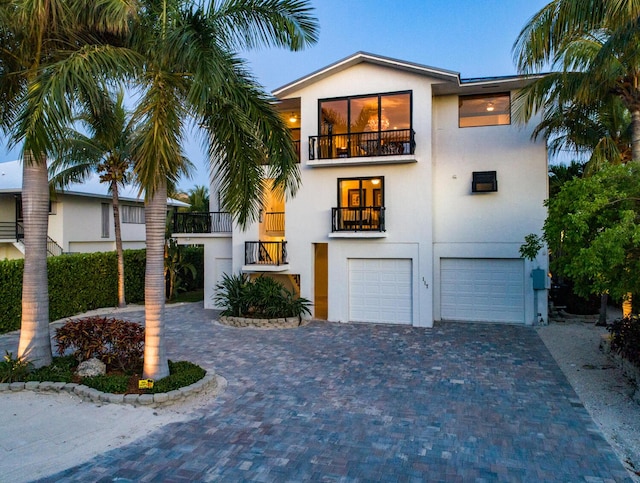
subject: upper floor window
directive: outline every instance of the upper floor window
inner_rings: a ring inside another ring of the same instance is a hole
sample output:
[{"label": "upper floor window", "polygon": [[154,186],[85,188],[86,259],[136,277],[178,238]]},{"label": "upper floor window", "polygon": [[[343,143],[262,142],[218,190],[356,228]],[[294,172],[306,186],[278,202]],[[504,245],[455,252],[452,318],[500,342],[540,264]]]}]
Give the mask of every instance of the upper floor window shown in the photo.
[{"label": "upper floor window", "polygon": [[385,231],[384,215],[385,211],[384,198],[384,177],[374,177],[370,178],[344,178],[338,179],[338,206],[332,209],[332,232],[345,231]]},{"label": "upper floor window", "polygon": [[411,129],[411,92],[396,93],[376,94],[323,100],[319,100],[319,135],[329,135]]},{"label": "upper floor window", "polygon": [[471,127],[501,125],[507,125],[511,123],[510,114],[510,93],[500,93],[498,94],[462,96],[459,97],[459,127]]},{"label": "upper floor window", "polygon": [[144,207],[140,206],[123,205],[121,208],[121,217],[122,223],[126,223],[145,224],[145,218]]}]

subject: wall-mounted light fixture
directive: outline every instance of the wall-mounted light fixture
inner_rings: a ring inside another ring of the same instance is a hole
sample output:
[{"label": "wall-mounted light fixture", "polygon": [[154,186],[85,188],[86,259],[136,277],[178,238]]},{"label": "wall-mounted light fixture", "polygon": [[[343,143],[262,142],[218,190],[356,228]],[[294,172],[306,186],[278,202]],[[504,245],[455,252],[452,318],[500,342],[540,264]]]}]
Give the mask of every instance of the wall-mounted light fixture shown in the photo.
[{"label": "wall-mounted light fixture", "polygon": [[292,124],[293,123],[297,122],[297,115],[296,117],[295,113],[291,113],[290,118],[289,116],[289,120]]}]

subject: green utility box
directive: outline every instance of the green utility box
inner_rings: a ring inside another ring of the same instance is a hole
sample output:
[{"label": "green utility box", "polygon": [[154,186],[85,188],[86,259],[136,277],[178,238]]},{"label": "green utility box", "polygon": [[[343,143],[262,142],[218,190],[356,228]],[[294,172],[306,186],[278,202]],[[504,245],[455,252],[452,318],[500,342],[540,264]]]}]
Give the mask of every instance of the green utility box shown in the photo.
[{"label": "green utility box", "polygon": [[541,269],[533,269],[531,273],[533,280],[533,290],[543,290],[547,288],[546,284],[547,276],[545,270]]}]

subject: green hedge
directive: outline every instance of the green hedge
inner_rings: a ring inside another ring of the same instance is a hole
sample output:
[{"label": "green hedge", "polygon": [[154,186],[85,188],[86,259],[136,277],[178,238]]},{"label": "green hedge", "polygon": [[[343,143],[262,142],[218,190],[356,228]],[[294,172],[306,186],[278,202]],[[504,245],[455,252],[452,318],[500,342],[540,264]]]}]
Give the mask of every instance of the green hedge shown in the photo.
[{"label": "green hedge", "polygon": [[[81,253],[48,258],[49,308],[50,320],[56,320],[93,309],[117,305],[117,267],[116,252]],[[22,290],[23,260],[0,260],[0,334],[15,330],[20,327]],[[144,301],[144,283],[146,250],[125,250],[125,294],[127,303],[138,303]],[[204,249],[200,245],[190,247],[181,247],[185,262],[193,264],[196,269],[196,276],[192,277],[189,272],[184,279],[188,291],[204,288]]]},{"label": "green hedge", "polygon": [[[48,258],[49,308],[50,320],[56,320],[92,309],[117,305],[117,265],[115,252],[72,254]],[[20,328],[23,266],[24,260],[5,260],[0,263],[0,334]],[[127,303],[143,302],[144,296],[145,250],[125,250],[125,285]]]}]

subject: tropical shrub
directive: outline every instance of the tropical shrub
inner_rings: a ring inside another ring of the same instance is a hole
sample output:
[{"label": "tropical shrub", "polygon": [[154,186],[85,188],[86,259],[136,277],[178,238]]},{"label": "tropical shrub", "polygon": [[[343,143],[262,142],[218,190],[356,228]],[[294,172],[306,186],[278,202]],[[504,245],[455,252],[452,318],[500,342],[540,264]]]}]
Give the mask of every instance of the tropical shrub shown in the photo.
[{"label": "tropical shrub", "polygon": [[636,366],[640,368],[640,316],[633,315],[622,319],[617,319],[613,324],[607,327],[611,335],[611,349]]},{"label": "tropical shrub", "polygon": [[109,367],[116,368],[126,372],[138,369],[142,361],[144,342],[144,327],[137,323],[102,317],[88,317],[79,320],[67,322],[64,326],[56,330],[54,338],[58,347],[58,354],[63,355],[71,348],[75,358],[80,362],[94,357],[99,359]]},{"label": "tropical shrub", "polygon": [[207,373],[204,369],[197,365],[187,361],[181,361],[173,362],[168,360],[170,375],[155,382],[153,387],[147,392],[156,393],[167,392],[191,385],[204,377]]},{"label": "tropical shrub", "polygon": [[261,276],[251,280],[246,274],[230,275],[225,274],[221,283],[216,286],[217,291],[214,300],[218,306],[224,307],[222,315],[262,318],[300,317],[311,314],[310,307],[311,303],[308,299],[297,296],[294,292],[289,290],[280,282],[270,277]]},{"label": "tropical shrub", "polygon": [[216,305],[220,307],[224,307],[222,315],[233,316],[241,316],[249,311],[249,288],[250,280],[248,275],[240,273],[236,275],[223,274],[222,280],[216,286],[216,292],[214,298]]},{"label": "tropical shrub", "polygon": [[12,353],[6,351],[5,355],[2,361],[0,361],[0,383],[8,383],[20,381],[23,381],[31,369],[32,367],[31,363],[23,358],[18,357],[14,358]]},{"label": "tropical shrub", "polygon": [[24,381],[38,381],[61,382],[72,382],[74,377],[74,373],[78,365],[78,360],[72,355],[53,358],[51,365],[39,368],[32,371],[25,377]]}]

